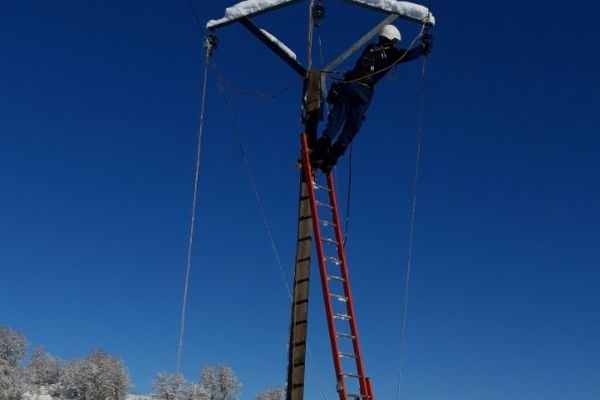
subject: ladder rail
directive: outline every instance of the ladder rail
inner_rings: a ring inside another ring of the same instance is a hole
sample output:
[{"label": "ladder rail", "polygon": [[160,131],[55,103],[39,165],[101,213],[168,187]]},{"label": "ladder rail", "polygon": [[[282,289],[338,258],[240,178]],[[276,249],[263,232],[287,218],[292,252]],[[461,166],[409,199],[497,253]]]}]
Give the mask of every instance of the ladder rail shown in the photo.
[{"label": "ladder rail", "polygon": [[[327,274],[323,244],[321,240],[321,228],[319,222],[318,208],[313,185],[311,183],[309,193],[313,226],[313,234],[314,234],[322,288],[322,292],[327,316],[327,321],[333,360],[335,369],[339,395],[342,400],[346,400],[347,392],[341,362],[338,356],[339,352],[339,346],[337,342],[335,323],[333,316],[333,306],[329,295],[330,291],[329,281],[327,278]],[[307,179],[312,179],[313,175],[312,167],[310,164],[306,134],[302,134],[302,163]]]},{"label": "ladder rail", "polygon": [[[352,296],[347,262],[336,195],[334,180],[332,172],[326,174],[326,184],[319,185],[314,174],[310,161],[307,135],[303,134],[301,138],[302,142],[302,165],[305,178],[310,181],[308,193],[312,220],[312,224],[321,281],[322,291],[326,313],[332,353],[337,382],[337,390],[341,400],[346,400],[357,395],[348,394],[346,378],[356,378],[361,400],[374,400],[371,381],[366,375],[362,357],[362,352],[358,334],[356,315]],[[352,373],[344,370],[342,363],[342,358],[354,359],[357,373]],[[350,339],[353,353],[342,352],[338,341],[340,337]],[[342,284],[343,296],[332,292],[329,279],[339,280]],[[344,321],[350,329],[349,333],[339,333],[335,320]],[[321,189],[326,190],[329,204],[318,200],[315,191]],[[327,255],[324,248],[325,245],[334,245],[337,251],[337,258]],[[339,276],[333,276],[329,274],[328,261],[339,267]],[[335,239],[322,237],[322,231],[325,227],[333,229]],[[323,222],[319,215],[320,210],[330,210],[330,221]],[[333,304],[334,300],[345,304],[346,312],[336,312]]]},{"label": "ladder rail", "polygon": [[371,397],[368,384],[366,380],[366,375],[362,358],[362,353],[358,333],[357,323],[355,310],[351,291],[349,274],[344,246],[339,214],[337,204],[336,193],[332,171],[327,174],[327,179],[329,190],[330,203],[333,207],[332,212],[335,233],[338,241],[341,245],[337,246],[338,252],[338,257],[340,261],[341,275],[344,280],[343,284],[345,295],[347,299],[346,304],[348,308],[348,315],[351,317],[349,323],[353,337],[352,341],[354,352],[356,356],[355,360],[359,377],[359,382],[362,394],[366,394]]}]

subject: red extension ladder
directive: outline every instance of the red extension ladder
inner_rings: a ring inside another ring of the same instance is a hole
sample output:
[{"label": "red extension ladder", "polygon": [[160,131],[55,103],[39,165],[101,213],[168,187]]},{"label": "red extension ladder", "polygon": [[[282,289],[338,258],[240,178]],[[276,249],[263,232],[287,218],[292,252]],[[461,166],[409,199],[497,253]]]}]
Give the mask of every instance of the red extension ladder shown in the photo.
[{"label": "red extension ladder", "polygon": [[[305,133],[301,136],[302,154],[302,166],[305,179],[310,180],[309,193],[312,221],[327,319],[333,359],[337,381],[337,390],[341,400],[374,400],[370,379],[366,376],[361,353],[355,312],[352,299],[347,263],[333,177],[332,173],[316,173],[311,166],[307,137]],[[322,178],[325,174],[325,182],[320,183],[318,178]]]}]

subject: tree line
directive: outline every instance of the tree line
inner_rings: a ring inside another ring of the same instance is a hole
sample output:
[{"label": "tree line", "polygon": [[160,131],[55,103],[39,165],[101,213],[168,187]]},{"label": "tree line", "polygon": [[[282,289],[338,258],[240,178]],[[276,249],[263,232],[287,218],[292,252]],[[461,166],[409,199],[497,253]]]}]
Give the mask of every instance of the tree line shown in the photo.
[{"label": "tree line", "polygon": [[[197,382],[187,382],[183,375],[179,373],[170,374],[168,373],[159,373],[156,378],[153,385],[153,397],[162,400],[238,400],[240,396],[242,386],[239,379],[231,368],[226,365],[208,365],[203,368]],[[284,400],[285,396],[284,388],[274,387],[257,394],[256,400]]]},{"label": "tree line", "polygon": [[[55,398],[67,400],[126,400],[131,386],[128,372],[122,360],[102,350],[93,350],[85,358],[62,361],[39,347],[34,348],[28,356],[28,342],[23,334],[8,327],[0,327],[0,400],[27,400],[33,395],[49,395]],[[236,400],[240,398],[242,384],[232,369],[226,365],[208,365],[203,368],[197,382],[188,382],[182,374],[159,373],[154,380],[152,396],[153,400]],[[255,400],[284,400],[286,391],[280,387],[273,387],[258,394]]]},{"label": "tree line", "polygon": [[109,354],[102,350],[94,350],[82,359],[75,359],[68,361],[62,361],[45,351],[40,347],[34,348],[30,356],[26,359],[28,344],[24,335],[7,327],[0,327],[0,400],[25,400],[36,394],[44,394],[67,400],[125,400],[130,387],[129,375],[122,360]]}]

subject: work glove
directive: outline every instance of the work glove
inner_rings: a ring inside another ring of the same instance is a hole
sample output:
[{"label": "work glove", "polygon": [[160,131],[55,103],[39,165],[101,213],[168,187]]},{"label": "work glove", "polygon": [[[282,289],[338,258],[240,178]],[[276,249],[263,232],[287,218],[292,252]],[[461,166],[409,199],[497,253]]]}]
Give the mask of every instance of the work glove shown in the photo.
[{"label": "work glove", "polygon": [[430,53],[433,46],[433,37],[430,33],[426,33],[421,36],[421,45],[423,50],[423,54],[426,56]]}]

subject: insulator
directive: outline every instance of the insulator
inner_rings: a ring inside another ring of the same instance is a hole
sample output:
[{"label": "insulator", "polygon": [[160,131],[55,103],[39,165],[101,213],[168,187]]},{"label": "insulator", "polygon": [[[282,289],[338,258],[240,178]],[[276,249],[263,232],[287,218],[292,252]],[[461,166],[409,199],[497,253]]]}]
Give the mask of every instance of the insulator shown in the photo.
[{"label": "insulator", "polygon": [[217,37],[214,33],[210,32],[212,33],[208,33],[204,40],[203,46],[208,50],[209,55],[212,55],[214,51],[218,46],[218,39]]},{"label": "insulator", "polygon": [[325,18],[325,6],[321,3],[323,2],[319,1],[313,5],[313,9],[312,11],[314,20],[316,25],[319,26],[324,18]]}]

